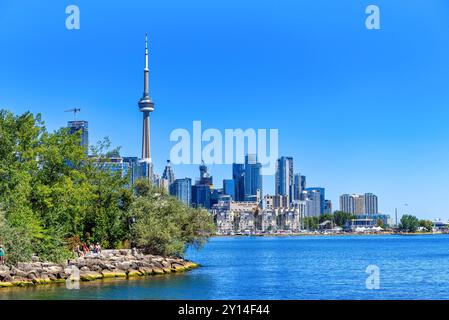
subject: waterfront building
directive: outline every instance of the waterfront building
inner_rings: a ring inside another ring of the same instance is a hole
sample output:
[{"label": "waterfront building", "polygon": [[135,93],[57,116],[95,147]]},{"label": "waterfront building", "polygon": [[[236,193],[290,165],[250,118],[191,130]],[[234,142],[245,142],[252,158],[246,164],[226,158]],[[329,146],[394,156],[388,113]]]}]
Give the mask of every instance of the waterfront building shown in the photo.
[{"label": "waterfront building", "polygon": [[266,208],[269,209],[273,209],[286,208],[290,207],[289,197],[285,195],[266,195],[264,198],[266,204]]},{"label": "waterfront building", "polygon": [[262,214],[258,215],[257,220],[257,229],[263,232],[273,232],[277,230],[278,229],[277,222],[277,211],[267,209],[262,212]]},{"label": "waterfront building", "polygon": [[88,126],[88,121],[80,120],[76,120],[74,121],[69,121],[68,124],[69,132],[70,134],[74,134],[78,132],[80,132],[80,136],[81,140],[80,143],[82,147],[86,149],[86,153],[87,155],[89,146],[88,133],[89,133]]},{"label": "waterfront building", "polygon": [[244,177],[245,197],[245,201],[254,201],[258,196],[260,200],[260,198],[263,193],[262,180],[261,170],[262,168],[261,164],[257,160],[257,156],[254,154],[249,154],[245,156],[245,173]]},{"label": "waterfront building", "polygon": [[377,196],[371,193],[367,193],[363,195],[355,194],[344,194],[340,196],[340,211],[341,211],[357,215],[366,214],[378,214],[378,200]]},{"label": "waterfront building", "polygon": [[234,216],[232,211],[228,210],[220,210],[216,209],[212,211],[212,213],[214,217],[214,221],[217,228],[217,233],[223,235],[229,235],[233,234],[235,230],[234,223]]},{"label": "waterfront building", "polygon": [[340,196],[339,204],[340,202],[340,211],[353,214],[354,210],[354,202],[352,197],[348,194],[344,194]]},{"label": "waterfront building", "polygon": [[377,196],[371,193],[365,193],[363,197],[364,197],[364,213],[369,214],[374,214],[374,215],[379,213],[378,210],[378,200]]},{"label": "waterfront building", "polygon": [[283,156],[277,160],[276,166],[275,181],[275,195],[287,196],[290,202],[294,199],[294,184],[293,161],[293,157],[285,157]]},{"label": "waterfront building", "polygon": [[356,220],[357,219],[362,219],[360,220],[366,219],[370,220],[369,223],[370,226],[375,226],[379,225],[383,226],[383,228],[390,226],[389,221],[390,216],[385,214],[359,214],[355,215]]},{"label": "waterfront building", "polygon": [[297,209],[287,208],[289,209],[280,209],[277,211],[278,221],[279,219],[278,225],[280,229],[285,230],[297,231],[301,229],[300,224],[301,219],[300,216],[300,211]]},{"label": "waterfront building", "polygon": [[192,202],[191,195],[192,197],[192,188],[191,179],[189,178],[185,178],[183,179],[175,179],[174,183],[170,186],[170,194],[174,196],[179,200],[185,204],[190,206]]},{"label": "waterfront building", "polygon": [[234,183],[235,192],[235,196],[234,200],[237,201],[244,201],[245,197],[245,168],[244,164],[240,164],[234,163],[232,166],[232,176]]}]

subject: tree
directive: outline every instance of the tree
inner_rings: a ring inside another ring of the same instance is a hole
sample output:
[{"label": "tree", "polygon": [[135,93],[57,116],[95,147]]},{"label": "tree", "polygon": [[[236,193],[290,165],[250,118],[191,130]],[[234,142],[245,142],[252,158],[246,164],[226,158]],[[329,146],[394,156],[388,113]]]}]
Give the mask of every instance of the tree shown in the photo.
[{"label": "tree", "polygon": [[419,221],[415,216],[411,215],[403,215],[400,221],[399,229],[404,232],[412,232],[410,233],[416,232],[419,226]]},{"label": "tree", "polygon": [[382,219],[377,219],[376,226],[383,228],[384,228],[384,223]]},{"label": "tree", "polygon": [[[71,255],[65,245],[58,245],[65,240],[58,228],[47,227],[43,218],[43,213],[49,213],[51,210],[39,210],[39,205],[45,204],[47,208],[51,208],[57,211],[51,204],[61,200],[46,201],[35,197],[36,193],[45,189],[47,200],[54,196],[49,185],[60,177],[59,173],[63,166],[55,167],[48,171],[45,162],[50,156],[44,151],[48,150],[48,135],[39,114],[35,117],[29,112],[16,116],[5,110],[0,110],[0,135],[2,143],[0,145],[0,202],[2,211],[0,224],[2,240],[5,244],[9,262],[29,261],[32,254],[38,254],[45,259],[58,261]],[[59,149],[58,153],[63,153],[64,149]],[[43,188],[43,184],[47,184],[47,189]]]},{"label": "tree", "polygon": [[335,211],[334,214],[334,221],[337,226],[344,227],[348,221],[349,221],[356,218],[355,217],[353,214],[341,211]]},{"label": "tree", "polygon": [[427,232],[432,232],[433,230],[433,222],[429,220],[420,220],[419,222],[419,226],[423,228]]},{"label": "tree", "polygon": [[319,217],[304,217],[303,226],[306,230],[317,230],[319,227]]},{"label": "tree", "polygon": [[130,240],[138,247],[152,254],[182,256],[189,245],[199,248],[205,243],[210,235],[215,231],[215,227],[212,216],[206,210],[192,208],[182,203],[173,197],[161,192],[157,192],[157,189],[152,189],[149,193],[142,196],[138,196],[131,205],[129,214],[134,222],[131,226],[130,231]]},{"label": "tree", "polygon": [[34,116],[30,112],[17,116],[5,110],[0,110],[0,205],[2,210],[1,225],[2,231],[0,235],[8,253],[8,260],[14,262],[31,260],[31,254],[38,254],[43,260],[61,261],[73,255],[66,240],[90,241],[101,242],[104,247],[114,247],[126,239],[127,229],[126,213],[132,200],[132,192],[129,187],[129,179],[107,169],[104,165],[109,156],[119,156],[119,149],[109,151],[110,142],[107,138],[93,148],[94,157],[88,158],[84,148],[80,145],[81,138],[80,133],[70,134],[66,127],[53,132],[47,132],[40,115]]}]

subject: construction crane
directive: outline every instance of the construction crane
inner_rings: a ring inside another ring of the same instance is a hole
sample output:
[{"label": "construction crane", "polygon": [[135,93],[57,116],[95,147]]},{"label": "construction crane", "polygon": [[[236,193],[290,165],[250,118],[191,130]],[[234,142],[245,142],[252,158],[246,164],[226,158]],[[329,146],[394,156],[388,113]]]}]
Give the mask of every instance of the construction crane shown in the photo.
[{"label": "construction crane", "polygon": [[73,112],[74,114],[74,121],[76,121],[76,114],[80,112],[82,110],[79,108],[73,108],[71,109],[66,110],[63,112]]}]

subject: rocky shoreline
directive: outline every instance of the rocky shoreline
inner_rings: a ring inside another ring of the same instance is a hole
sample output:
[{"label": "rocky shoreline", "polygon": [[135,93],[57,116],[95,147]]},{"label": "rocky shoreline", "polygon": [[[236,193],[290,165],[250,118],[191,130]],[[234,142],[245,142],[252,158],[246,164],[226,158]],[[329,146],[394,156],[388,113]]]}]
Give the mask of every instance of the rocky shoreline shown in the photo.
[{"label": "rocky shoreline", "polygon": [[41,262],[37,257],[34,257],[33,262],[19,263],[15,266],[0,266],[0,287],[31,286],[43,284],[57,283],[69,281],[90,281],[109,278],[124,278],[157,275],[186,271],[197,267],[198,265],[190,261],[179,258],[164,257],[140,253],[138,250],[124,250],[105,250],[100,254],[93,254],[70,260],[64,263]]}]

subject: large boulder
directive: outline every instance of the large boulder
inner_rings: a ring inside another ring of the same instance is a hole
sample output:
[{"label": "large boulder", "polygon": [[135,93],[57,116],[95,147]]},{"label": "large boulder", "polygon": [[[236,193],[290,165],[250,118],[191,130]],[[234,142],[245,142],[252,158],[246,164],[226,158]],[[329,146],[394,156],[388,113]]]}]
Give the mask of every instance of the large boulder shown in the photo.
[{"label": "large boulder", "polygon": [[101,273],[93,271],[81,271],[80,274],[80,279],[83,281],[91,281],[103,278],[103,276]]},{"label": "large boulder", "polygon": [[133,269],[131,269],[127,271],[127,276],[130,277],[141,276],[143,275],[140,271]]}]

